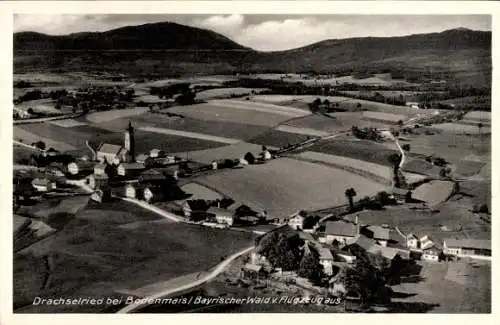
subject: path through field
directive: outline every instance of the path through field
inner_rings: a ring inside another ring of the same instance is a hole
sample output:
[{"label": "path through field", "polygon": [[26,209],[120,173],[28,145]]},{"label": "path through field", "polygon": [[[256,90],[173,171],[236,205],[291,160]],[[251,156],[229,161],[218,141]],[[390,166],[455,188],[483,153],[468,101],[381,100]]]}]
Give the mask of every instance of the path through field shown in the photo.
[{"label": "path through field", "polygon": [[232,261],[241,256],[249,252],[254,249],[254,245],[237,252],[229,257],[219,264],[209,273],[205,276],[201,278],[175,288],[164,290],[157,293],[153,295],[146,297],[138,303],[131,304],[118,311],[118,313],[131,313],[140,309],[147,305],[148,300],[153,300],[166,297],[173,294],[196,287],[205,283],[213,279],[225,270],[229,266]]}]

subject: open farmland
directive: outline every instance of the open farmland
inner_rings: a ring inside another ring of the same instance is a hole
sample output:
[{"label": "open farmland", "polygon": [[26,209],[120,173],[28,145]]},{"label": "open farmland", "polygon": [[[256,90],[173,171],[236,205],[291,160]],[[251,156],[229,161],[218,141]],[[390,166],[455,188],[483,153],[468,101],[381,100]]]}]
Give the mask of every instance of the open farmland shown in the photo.
[{"label": "open farmland", "polygon": [[280,131],[273,129],[261,134],[254,138],[247,141],[252,143],[280,148],[285,147],[283,146],[291,145],[303,142],[311,138],[315,138],[313,136]]},{"label": "open farmland", "polygon": [[95,112],[87,115],[87,120],[91,122],[96,124],[120,118],[136,116],[144,113],[148,111],[148,108],[133,108],[131,109],[127,109],[115,110]]},{"label": "open farmland", "polygon": [[483,135],[491,134],[491,127],[482,127],[481,129],[474,125],[470,125],[461,123],[443,123],[441,124],[435,124],[430,128],[440,130],[446,132],[457,134],[469,134],[474,135],[485,134]]},{"label": "open farmland", "polygon": [[406,161],[403,167],[403,171],[412,173],[416,174],[425,175],[434,178],[440,178],[440,173],[441,167],[436,166],[429,162],[423,159],[417,158],[409,157]]},{"label": "open farmland", "polygon": [[485,161],[489,160],[489,154],[491,150],[491,137],[486,135],[481,137],[477,136],[469,136],[447,132],[443,132],[430,135],[406,135],[405,137],[409,139],[408,143],[411,145],[410,155],[412,153],[429,156],[441,157],[454,163],[457,163],[462,160],[465,156],[471,155],[478,155],[484,157]]},{"label": "open farmland", "polygon": [[420,273],[420,281],[411,281],[402,283],[392,287],[395,292],[410,295],[406,298],[402,299],[398,299],[392,304],[408,304],[425,302],[427,304],[435,306],[429,311],[432,313],[491,313],[491,265],[486,264],[472,263],[463,261],[455,263],[438,263],[426,262],[422,263],[423,268]]},{"label": "open farmland", "polygon": [[481,170],[486,164],[485,162],[474,161],[466,160],[462,160],[455,165],[454,173],[455,173],[464,177],[470,177],[479,173]]},{"label": "open farmland", "polygon": [[[217,147],[222,145],[221,143],[195,138],[188,138],[177,135],[169,135],[137,130],[135,133],[136,149],[138,153],[147,152],[154,148],[163,150],[169,153],[196,150],[200,150]],[[118,145],[123,145],[123,133],[115,133],[93,134],[89,141],[91,145],[96,146],[100,143],[108,143]]]},{"label": "open farmland", "polygon": [[245,140],[256,136],[268,130],[270,127],[256,125],[252,125],[234,122],[214,121],[206,121],[187,117],[181,118],[176,116],[172,117],[162,114],[147,113],[128,118],[121,118],[106,122],[95,124],[101,128],[116,132],[122,132],[131,120],[135,128],[150,127],[163,128],[182,131],[193,132],[204,134],[230,138],[241,139]]},{"label": "open farmland", "polygon": [[213,175],[198,178],[197,182],[217,189],[237,201],[262,210],[267,210],[270,216],[284,218],[299,209],[316,210],[346,204],[346,199],[344,193],[346,188],[355,187],[359,197],[370,195],[386,189],[386,187],[363,177],[345,171],[307,162],[286,158],[282,158],[259,165],[248,166],[242,169],[227,170]]},{"label": "open farmland", "polygon": [[322,140],[316,143],[307,150],[328,154],[339,155],[354,159],[358,159],[364,161],[382,165],[390,166],[389,158],[391,154],[400,152],[396,149],[390,149],[386,146],[367,140],[345,139],[334,139],[332,140]]},{"label": "open farmland", "polygon": [[365,111],[364,113],[363,111],[363,119],[368,120],[372,120],[382,122],[389,124],[396,124],[400,121],[404,122],[407,118],[406,115],[390,113],[378,112],[369,111]]},{"label": "open farmland", "polygon": [[228,98],[232,96],[243,96],[252,94],[253,92],[258,93],[266,89],[261,88],[245,88],[240,87],[236,88],[220,88],[205,90],[197,93],[196,96],[197,99],[204,100],[220,98]]},{"label": "open farmland", "polygon": [[224,106],[220,105],[215,105],[212,102],[187,106],[169,107],[169,112],[178,114],[200,120],[226,122],[240,123],[263,126],[274,126],[291,118],[289,115],[276,114],[269,110],[258,111],[250,109],[239,109],[234,105],[224,104]]},{"label": "open farmland", "polygon": [[363,177],[366,177],[380,183],[388,186],[391,184],[392,174],[392,170],[389,166],[376,164],[361,160],[348,158],[343,156],[333,155],[309,151],[306,151],[293,156],[294,158],[315,163],[321,163],[336,168],[343,169]]},{"label": "open farmland", "polygon": [[435,206],[440,203],[445,201],[450,198],[454,191],[455,186],[453,182],[449,181],[432,180],[430,182],[423,184],[416,188],[413,192],[412,197],[418,200],[425,202],[429,206]]},{"label": "open farmland", "polygon": [[[47,238],[28,247],[15,256],[14,283],[14,303],[17,312],[82,312],[101,311],[107,306],[64,306],[32,305],[33,298],[37,296],[119,296],[118,292],[129,291],[145,286],[202,270],[207,270],[219,262],[221,258],[253,244],[253,235],[249,233],[228,231],[178,223],[160,222],[160,217],[145,210],[128,209],[131,205],[124,202],[116,202],[111,206],[105,205],[87,209],[77,214],[75,219],[67,223],[63,229]],[[48,257],[52,266],[49,271],[43,262]],[[140,222],[142,223],[133,227],[119,227],[128,224]]]},{"label": "open farmland", "polygon": [[329,133],[334,132],[343,131],[347,130],[358,123],[361,117],[361,113],[334,113],[326,116],[322,115],[312,115],[301,118],[294,119],[287,122],[284,125],[300,128],[312,129]]},{"label": "open farmland", "polygon": [[65,139],[65,141],[58,141],[54,139],[60,139],[62,140],[60,135],[56,137],[52,135],[44,133],[46,135],[44,136],[35,130],[33,130],[33,126],[37,126],[41,124],[35,125],[21,125],[13,127],[13,136],[14,140],[20,141],[29,144],[42,140],[46,144],[47,148],[51,147],[58,150],[74,150],[77,146],[64,142],[71,139]]},{"label": "open farmland", "polygon": [[50,114],[59,114],[62,112],[61,111],[55,108],[55,101],[51,99],[41,99],[39,100],[35,100],[24,102],[21,103],[17,105],[17,107],[22,109],[27,110],[31,108],[35,113]]}]

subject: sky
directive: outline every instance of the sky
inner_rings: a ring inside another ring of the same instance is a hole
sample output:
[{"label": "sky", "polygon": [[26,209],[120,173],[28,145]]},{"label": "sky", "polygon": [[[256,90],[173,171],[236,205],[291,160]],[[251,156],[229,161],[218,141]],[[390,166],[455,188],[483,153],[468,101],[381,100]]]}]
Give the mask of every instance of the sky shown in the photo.
[{"label": "sky", "polygon": [[491,30],[491,16],[485,15],[427,15],[423,16],[407,15],[291,15],[243,15],[239,14],[223,15],[209,15],[125,14],[98,14],[86,15],[64,14],[53,15],[45,14],[15,14],[14,19],[14,31],[35,31],[51,35],[61,35],[79,32],[100,32],[124,26],[169,21],[191,26],[213,30],[243,45],[258,50],[267,51],[284,50],[303,46],[327,39],[336,39],[373,36],[378,37],[401,36],[414,34],[440,32],[449,29],[462,27],[477,30]]}]

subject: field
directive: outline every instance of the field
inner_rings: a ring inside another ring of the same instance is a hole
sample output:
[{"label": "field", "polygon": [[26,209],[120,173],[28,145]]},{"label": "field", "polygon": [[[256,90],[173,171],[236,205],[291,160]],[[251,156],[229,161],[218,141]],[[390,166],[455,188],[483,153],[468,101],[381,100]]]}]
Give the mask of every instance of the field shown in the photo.
[{"label": "field", "polygon": [[463,160],[458,163],[455,166],[454,172],[462,176],[466,177],[470,177],[479,173],[481,170],[486,164],[483,162],[473,161],[467,160]]},{"label": "field", "polygon": [[253,92],[258,93],[266,89],[261,88],[244,88],[238,87],[240,88],[219,88],[206,90],[196,93],[196,98],[201,100],[205,100],[219,98],[228,98],[232,96],[240,96],[249,95]]},{"label": "field", "polygon": [[315,210],[346,204],[346,199],[344,193],[346,188],[355,187],[359,197],[374,194],[379,191],[386,189],[385,186],[339,169],[332,168],[321,165],[286,158],[282,158],[260,165],[248,166],[242,169],[227,170],[213,175],[198,178],[197,182],[214,188],[238,201],[261,210],[267,210],[272,217],[286,218],[292,213],[300,209]]},{"label": "field", "polygon": [[[147,211],[135,209],[124,202],[90,208],[78,214],[75,219],[67,223],[62,230],[15,255],[14,264],[14,303],[17,308],[15,312],[79,312],[102,311],[103,306],[35,306],[31,304],[35,296],[83,296],[88,297],[119,296],[118,291],[131,290],[150,284],[164,281],[183,275],[208,269],[219,262],[220,258],[253,244],[253,235],[241,232],[230,232],[191,225],[170,223]],[[51,271],[47,270],[44,260],[49,255],[51,260]],[[134,227],[123,226],[134,223]]]},{"label": "field", "polygon": [[331,132],[344,131],[348,129],[358,121],[359,121],[361,114],[357,113],[335,113],[330,116],[316,115],[312,115],[301,118],[290,120],[284,124],[293,127],[311,129],[326,132]]},{"label": "field", "polygon": [[396,124],[400,121],[404,122],[407,117],[406,116],[406,115],[390,113],[378,112],[369,111],[365,111],[364,113],[363,111],[363,119],[371,120],[382,121],[389,124]]},{"label": "field", "polygon": [[[417,114],[417,111],[408,107],[392,105],[359,99],[354,99],[349,97],[335,96],[326,96],[300,95],[294,96],[272,95],[259,95],[252,97],[252,100],[257,101],[268,102],[280,105],[293,102],[300,103],[312,103],[316,98],[327,99],[334,104],[338,103],[338,108],[353,112],[366,110],[369,111],[382,112],[395,114],[399,114],[407,116],[413,116]],[[300,107],[306,107],[308,106],[300,105]]]},{"label": "field", "polygon": [[274,129],[267,132],[263,133],[256,137],[249,140],[248,142],[257,144],[270,146],[280,148],[291,144],[295,144],[300,143],[312,138],[312,136],[302,134],[298,134],[279,131]]},{"label": "field", "polygon": [[352,171],[366,177],[375,177],[376,179],[390,181],[392,178],[392,169],[385,165],[381,165],[368,162],[361,160],[348,158],[343,156],[333,155],[309,151],[308,151],[297,154],[293,157],[307,161],[325,163],[323,164],[330,165],[335,168],[347,168],[347,171]]},{"label": "field", "polygon": [[252,125],[234,122],[212,121],[206,121],[187,117],[183,118],[175,117],[170,117],[166,115],[150,113],[149,112],[140,115],[128,118],[120,118],[110,121],[96,124],[96,126],[115,132],[122,132],[131,120],[135,128],[146,127],[154,127],[191,132],[237,139],[249,139],[269,130],[269,127],[256,125]]},{"label": "field", "polygon": [[440,173],[441,167],[436,166],[431,163],[426,161],[422,159],[409,157],[406,161],[403,167],[403,171],[417,174],[424,175],[434,178],[440,178]]},{"label": "field", "polygon": [[120,118],[130,117],[142,114],[148,111],[148,108],[133,108],[131,109],[113,110],[107,111],[95,112],[87,115],[87,120],[91,122],[96,124]]},{"label": "field", "polygon": [[491,134],[491,127],[482,127],[480,130],[477,126],[460,123],[443,123],[441,124],[435,124],[430,128],[434,129],[443,130],[441,131],[457,134],[464,134],[477,135],[481,134],[486,135]]},{"label": "field", "polygon": [[447,181],[434,180],[427,183],[421,185],[414,190],[412,194],[412,197],[421,201],[426,202],[428,206],[434,206],[448,199],[452,195],[454,188],[454,183]]},{"label": "field", "polygon": [[406,282],[392,287],[394,291],[404,294],[409,295],[407,298],[399,299],[395,303],[407,304],[418,303],[416,302],[430,306],[429,312],[434,313],[491,313],[491,265],[485,264],[478,264],[465,262],[449,263],[436,263],[422,262],[423,267],[420,273],[420,281]]},{"label": "field", "polygon": [[413,153],[425,155],[432,155],[437,157],[441,157],[453,163],[457,163],[462,160],[465,156],[472,155],[486,156],[485,161],[491,160],[489,158],[491,147],[491,137],[486,135],[482,137],[472,136],[442,132],[442,133],[430,135],[405,135],[411,147],[410,153]]},{"label": "field", "polygon": [[343,139],[336,139],[332,140],[322,140],[310,147],[308,150],[328,154],[337,155],[341,155],[348,158],[357,159],[364,161],[382,165],[390,166],[389,156],[394,153],[400,153],[395,149],[391,149],[381,144],[365,140]]},{"label": "field", "polygon": [[451,99],[440,102],[446,104],[454,104],[456,109],[480,109],[486,111],[491,111],[491,96],[471,96],[467,97],[464,97]]},{"label": "field", "polygon": [[277,114],[267,109],[259,111],[252,109],[238,109],[236,105],[216,105],[211,102],[208,103],[186,106],[171,107],[168,112],[179,114],[196,119],[208,121],[228,122],[250,124],[248,125],[269,126],[274,126],[287,120],[293,117],[281,114]]},{"label": "field", "polygon": [[26,102],[22,102],[16,106],[18,107],[25,110],[32,108],[35,113],[52,114],[59,114],[62,112],[61,111],[55,108],[55,103],[56,102],[51,99],[43,99],[39,100],[35,100]]},{"label": "field", "polygon": [[[20,141],[29,144],[42,140],[46,144],[47,148],[51,147],[58,150],[72,150],[76,149],[76,146],[66,142],[69,140],[74,143],[71,138],[66,138],[58,134],[47,132],[37,132],[48,124],[35,124],[33,125],[21,125],[13,127],[13,136],[14,140]],[[64,142],[56,140],[54,139],[59,139],[64,140]]]},{"label": "field", "polygon": [[[160,134],[138,130],[135,132],[136,146],[137,153],[149,152],[153,148],[164,150],[169,153],[197,150],[201,150],[221,146],[221,144],[216,142],[193,138],[188,138],[176,135],[170,135]],[[93,145],[95,146],[99,143],[107,143],[119,145],[123,145],[123,133],[105,133],[103,134],[93,134],[89,141]]]}]

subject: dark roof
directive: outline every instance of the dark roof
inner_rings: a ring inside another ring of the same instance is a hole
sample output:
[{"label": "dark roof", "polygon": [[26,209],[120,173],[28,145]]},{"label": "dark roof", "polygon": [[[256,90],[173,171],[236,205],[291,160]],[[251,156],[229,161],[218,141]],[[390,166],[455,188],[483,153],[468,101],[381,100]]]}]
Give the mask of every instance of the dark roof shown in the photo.
[{"label": "dark roof", "polygon": [[365,228],[370,232],[371,232],[374,239],[389,240],[390,238],[390,229],[379,226],[370,225]]},{"label": "dark roof", "polygon": [[163,173],[157,170],[153,169],[149,169],[140,173],[140,176],[141,180],[163,180],[166,178]]},{"label": "dark roof", "polygon": [[349,222],[341,221],[329,221],[327,222],[326,223],[326,227],[325,234],[328,235],[335,235],[344,236],[355,237],[357,234],[357,226],[354,224]]},{"label": "dark roof", "polygon": [[123,167],[123,168],[127,170],[140,169],[144,169],[145,167],[143,163],[139,163],[137,162],[135,163],[123,163],[119,165]]},{"label": "dark roof", "polygon": [[187,204],[192,211],[206,211],[209,207],[207,202],[203,200],[188,200],[184,203]]},{"label": "dark roof", "polygon": [[451,248],[467,248],[482,249],[491,250],[491,240],[473,239],[447,239],[449,240],[445,240],[446,247]]},{"label": "dark roof", "polygon": [[376,243],[374,240],[362,235],[356,240],[356,241],[354,244],[359,246],[367,251],[371,249],[372,247],[376,245]]}]

